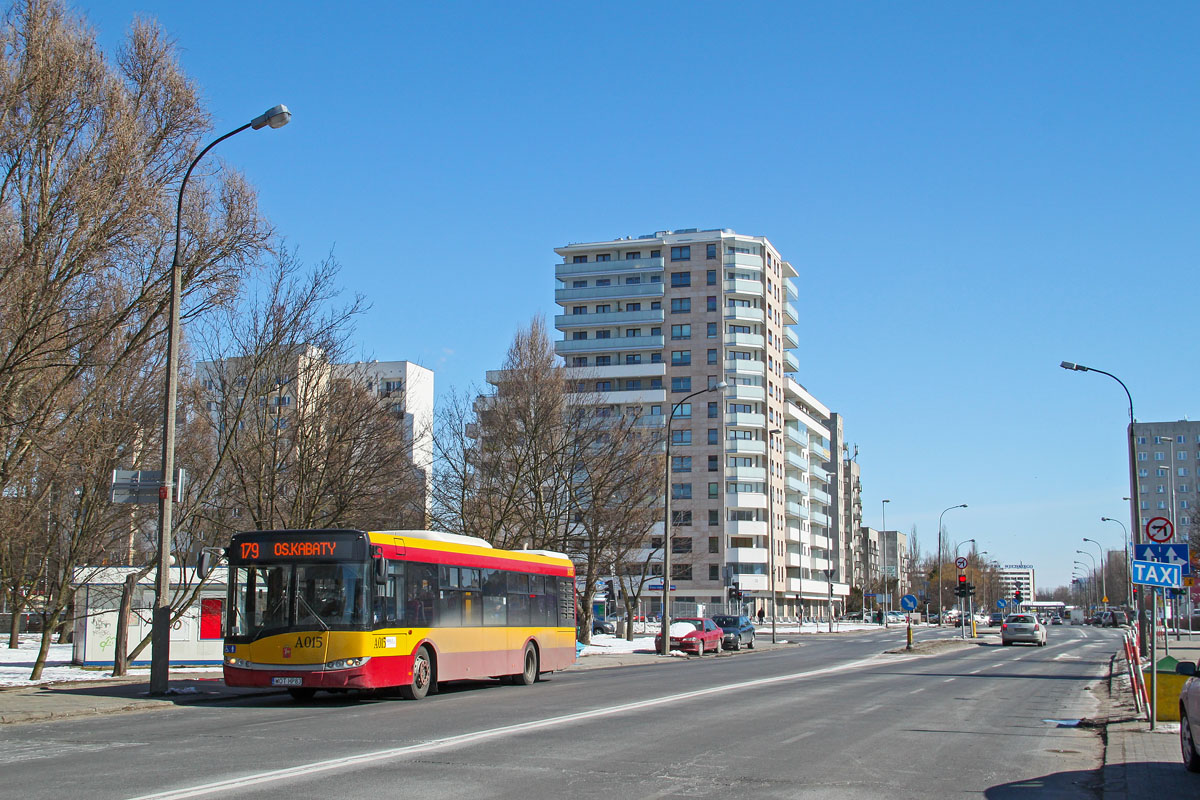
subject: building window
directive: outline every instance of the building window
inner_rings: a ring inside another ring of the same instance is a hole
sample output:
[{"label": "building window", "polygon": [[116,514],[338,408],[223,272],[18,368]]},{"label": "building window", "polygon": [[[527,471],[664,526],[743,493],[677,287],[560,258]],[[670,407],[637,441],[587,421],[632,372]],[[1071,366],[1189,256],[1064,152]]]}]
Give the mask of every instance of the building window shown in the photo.
[{"label": "building window", "polygon": [[674,393],[691,392],[691,378],[686,376],[682,377],[673,377],[671,380],[671,391]]},{"label": "building window", "polygon": [[661,310],[662,306],[660,301],[652,301],[650,305],[650,310]]},{"label": "building window", "polygon": [[718,310],[717,302],[717,298],[714,296],[708,296],[706,299],[706,310],[709,312],[714,312]]},{"label": "building window", "polygon": [[641,333],[641,328],[629,328],[625,330],[625,336],[629,338],[636,337],[640,337]]},{"label": "building window", "polygon": [[663,389],[662,377],[655,377],[650,379],[650,389]]},{"label": "building window", "polygon": [[642,387],[642,381],[639,379],[630,379],[625,382],[625,386],[626,390],[640,390]]},{"label": "building window", "polygon": [[[710,509],[708,513],[708,525],[711,527],[716,527],[720,525],[719,511],[716,509]],[[716,546],[715,543],[718,537],[710,537],[710,552],[718,552],[712,548]]]},{"label": "building window", "polygon": [[[672,517],[673,525],[677,527],[688,526],[692,525],[692,510],[672,510]],[[672,551],[676,553],[681,552],[690,552],[690,548],[686,551],[680,551],[680,542],[684,540],[678,536],[672,539]]]},{"label": "building window", "polygon": [[712,286],[717,284],[717,270],[706,270],[706,285]]},{"label": "building window", "polygon": [[1144,436],[1140,436],[1136,437],[1136,443],[1140,445],[1142,445],[1146,444],[1146,437]]},{"label": "building window", "polygon": [[606,329],[596,331],[595,339],[607,339],[611,338],[611,331]]},{"label": "building window", "polygon": [[684,429],[682,430],[672,430],[672,445],[692,445],[691,429]]},{"label": "building window", "polygon": [[611,279],[597,279],[595,285],[595,286],[600,287],[606,287],[611,285]]},{"label": "building window", "polygon": [[640,276],[627,276],[625,279],[625,285],[636,285],[641,283],[641,280]]},{"label": "building window", "polygon": [[686,350],[684,351],[673,351],[672,353],[671,362],[673,366],[691,365],[691,350]]},{"label": "building window", "polygon": [[690,246],[674,246],[670,248],[671,256],[671,261],[675,261],[690,260]]},{"label": "building window", "polygon": [[1176,455],[1177,460],[1186,460],[1188,456],[1187,451],[1178,451]]},{"label": "building window", "polygon": [[659,326],[655,326],[650,328],[650,335],[656,337],[662,335],[662,328]]},{"label": "building window", "polygon": [[717,418],[719,415],[719,403],[714,401],[708,403],[707,414],[708,418]]},{"label": "building window", "polygon": [[[708,429],[708,444],[713,445],[719,444],[719,429]],[[714,459],[717,457],[713,456],[712,458]]]},{"label": "building window", "polygon": [[641,305],[638,301],[634,303],[627,303],[624,310],[628,312],[639,311],[641,310]]},{"label": "building window", "polygon": [[719,482],[708,482],[708,499],[718,499],[720,486]]},{"label": "building window", "polygon": [[692,483],[676,483],[672,485],[672,499],[692,499]]},{"label": "building window", "polygon": [[1185,467],[1177,468],[1177,475],[1180,477],[1187,477],[1189,473],[1189,468]]},{"label": "building window", "polygon": [[596,254],[596,262],[607,262],[611,260],[610,254]]},{"label": "building window", "polygon": [[1143,452],[1139,452],[1138,455],[1138,459],[1139,461],[1143,461],[1147,460],[1147,453]]},{"label": "building window", "polygon": [[690,419],[692,416],[692,408],[691,403],[685,403],[678,403],[674,408],[673,417],[676,418],[683,418]]},{"label": "building window", "polygon": [[611,356],[607,355],[600,355],[596,357],[595,364],[597,366],[607,366],[611,365]]},{"label": "building window", "polygon": [[[671,580],[688,581],[692,581],[692,565],[688,564],[679,564],[673,563],[671,569]],[[687,602],[681,596],[680,602]]]},{"label": "building window", "polygon": [[692,456],[672,456],[672,472],[690,473],[692,470]]},{"label": "building window", "polygon": [[673,272],[671,275],[671,283],[672,287],[686,287],[690,286],[690,272]]},{"label": "building window", "polygon": [[587,306],[576,306],[572,308],[572,315],[582,315],[587,314]]},{"label": "building window", "polygon": [[588,286],[588,282],[585,280],[575,280],[572,284],[572,288],[585,288]]},{"label": "building window", "polygon": [[707,325],[707,338],[716,338],[718,334],[718,328],[717,323],[713,322],[709,322]]},{"label": "building window", "polygon": [[599,314],[604,313],[609,313],[611,310],[611,304],[600,304],[595,307],[595,313]]},{"label": "building window", "polygon": [[641,254],[640,251],[630,251],[625,254],[625,260],[637,260],[641,258]]},{"label": "building window", "polygon": [[625,364],[642,364],[642,354],[625,354]]},{"label": "building window", "polygon": [[709,574],[708,581],[720,581],[719,570],[719,564],[709,564]]},{"label": "building window", "polygon": [[573,357],[571,363],[571,367],[586,367],[588,363],[587,357]]},{"label": "building window", "polygon": [[588,259],[586,255],[575,255],[573,258],[573,263],[587,263]]},{"label": "building window", "polygon": [[662,357],[661,352],[652,352],[651,355],[650,363],[654,364],[657,363],[661,363]]},{"label": "building window", "polygon": [[679,324],[671,326],[671,340],[688,340],[691,336],[691,328],[690,324]]},{"label": "building window", "polygon": [[661,258],[661,250],[650,250],[650,258]]},{"label": "building window", "polygon": [[706,247],[706,259],[715,259],[717,256],[717,244],[708,244]]},{"label": "building window", "polygon": [[586,331],[573,331],[572,334],[572,339],[577,341],[582,340],[586,340],[588,337]]},{"label": "building window", "polygon": [[[719,470],[719,457],[715,455],[710,455],[708,458],[708,472],[715,472]],[[717,437],[713,435],[716,433],[716,429],[709,429],[709,444],[717,444],[718,442]]]},{"label": "building window", "polygon": [[1165,460],[1165,454],[1160,451],[1154,453],[1154,461],[1161,461]]},{"label": "building window", "polygon": [[691,309],[690,298],[673,298],[671,301],[671,313],[690,313]]},{"label": "building window", "polygon": [[596,391],[601,392],[607,392],[611,391],[612,386],[611,381],[598,381],[596,384]]}]

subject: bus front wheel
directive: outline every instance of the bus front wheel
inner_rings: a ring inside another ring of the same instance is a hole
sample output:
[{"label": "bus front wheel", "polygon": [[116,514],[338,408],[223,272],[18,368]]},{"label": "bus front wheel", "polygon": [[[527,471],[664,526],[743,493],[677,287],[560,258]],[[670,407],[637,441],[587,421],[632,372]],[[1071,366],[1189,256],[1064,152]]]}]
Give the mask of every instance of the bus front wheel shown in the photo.
[{"label": "bus front wheel", "polygon": [[428,650],[422,646],[414,657],[412,671],[412,679],[410,684],[399,687],[401,697],[407,700],[418,700],[424,698],[429,692],[433,676],[433,665]]},{"label": "bus front wheel", "polygon": [[513,682],[518,685],[531,685],[537,681],[539,673],[539,661],[536,649],[532,644],[527,644],[525,649],[523,661],[524,668],[522,672],[512,676]]}]

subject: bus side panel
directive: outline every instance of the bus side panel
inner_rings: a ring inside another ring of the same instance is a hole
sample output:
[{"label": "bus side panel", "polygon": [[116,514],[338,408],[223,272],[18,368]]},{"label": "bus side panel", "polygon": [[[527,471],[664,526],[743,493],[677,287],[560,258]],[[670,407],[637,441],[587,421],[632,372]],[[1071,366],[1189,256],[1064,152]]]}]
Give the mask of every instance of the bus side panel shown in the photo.
[{"label": "bus side panel", "polygon": [[576,662],[576,631],[572,629],[545,629],[538,638],[541,651],[541,661],[540,670],[545,671],[553,671],[562,669]]}]

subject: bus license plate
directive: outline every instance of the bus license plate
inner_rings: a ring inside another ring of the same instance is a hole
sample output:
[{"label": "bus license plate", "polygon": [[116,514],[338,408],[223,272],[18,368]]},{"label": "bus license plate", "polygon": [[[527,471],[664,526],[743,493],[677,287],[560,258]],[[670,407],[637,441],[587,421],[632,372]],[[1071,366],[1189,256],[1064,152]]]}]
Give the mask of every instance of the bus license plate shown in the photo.
[{"label": "bus license plate", "polygon": [[271,686],[302,686],[302,677],[273,677],[271,680]]}]

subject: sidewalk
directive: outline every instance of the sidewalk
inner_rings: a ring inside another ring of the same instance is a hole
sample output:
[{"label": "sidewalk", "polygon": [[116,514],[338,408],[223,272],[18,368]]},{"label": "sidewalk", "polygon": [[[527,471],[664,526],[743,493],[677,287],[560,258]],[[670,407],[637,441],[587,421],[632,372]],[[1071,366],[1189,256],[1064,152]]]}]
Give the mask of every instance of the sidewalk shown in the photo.
[{"label": "sidewalk", "polygon": [[[1187,772],[1183,766],[1179,742],[1179,722],[1158,722],[1152,733],[1145,716],[1136,714],[1129,686],[1129,677],[1124,658],[1120,657],[1113,664],[1110,722],[1105,726],[1106,741],[1104,765],[1101,771],[1103,799],[1141,798],[1157,796],[1179,798],[1200,796],[1200,775]],[[1200,656],[1200,636],[1189,642],[1185,634],[1181,642],[1169,641],[1170,655],[1181,661],[1189,660],[1195,662]],[[1160,639],[1159,658],[1164,655]]]}]

